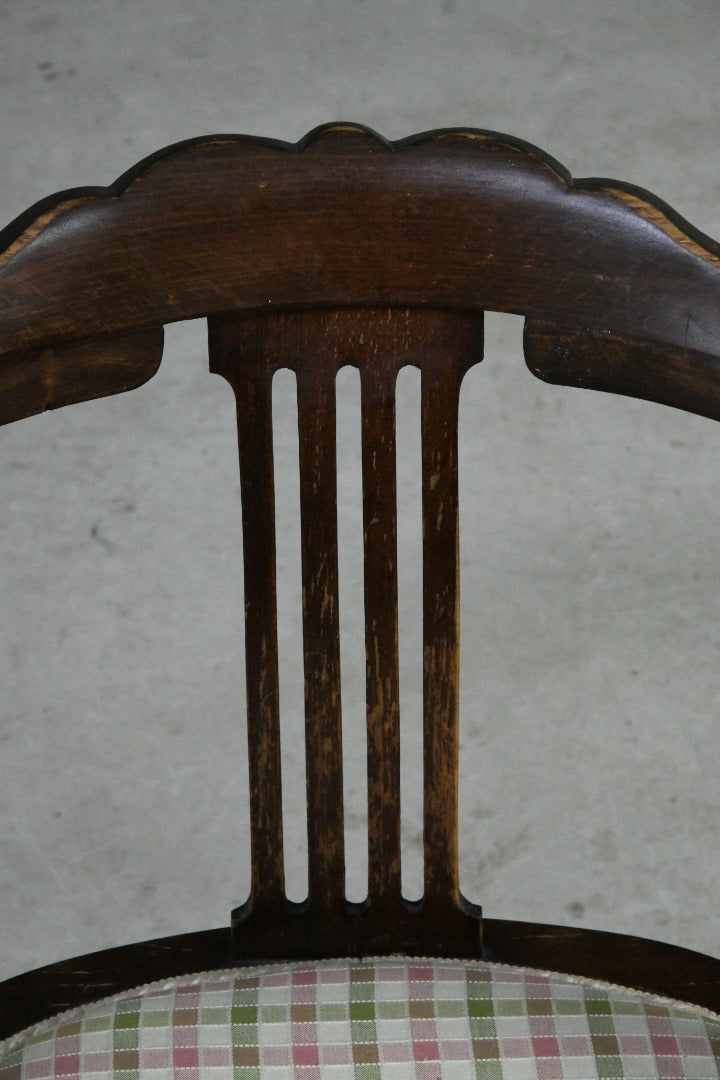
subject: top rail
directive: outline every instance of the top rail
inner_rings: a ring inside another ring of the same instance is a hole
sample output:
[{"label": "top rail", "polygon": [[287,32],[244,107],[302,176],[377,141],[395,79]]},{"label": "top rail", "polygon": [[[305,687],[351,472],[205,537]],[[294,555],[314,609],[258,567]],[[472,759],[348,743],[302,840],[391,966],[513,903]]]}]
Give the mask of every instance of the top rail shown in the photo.
[{"label": "top rail", "polygon": [[[44,200],[0,233],[0,421],[136,385],[153,374],[160,357],[159,341],[127,337],[174,321],[238,309],[385,304],[513,311],[560,338],[550,353],[540,344],[530,349],[530,368],[543,378],[652,397],[658,379],[631,378],[637,342],[652,350],[671,375],[661,399],[697,412],[706,389],[713,399],[709,414],[720,414],[719,368],[720,334],[720,248],[648,192],[612,180],[575,180],[544,152],[506,136],[471,130],[434,131],[391,144],[358,125],[338,124],[317,129],[296,145],[245,136],[216,136],[175,145],[140,163],[109,188],[76,189]],[[587,355],[576,335],[593,334],[597,376],[586,378]],[[69,371],[72,387],[64,394],[57,392]],[[124,354],[134,356],[130,373]]]}]

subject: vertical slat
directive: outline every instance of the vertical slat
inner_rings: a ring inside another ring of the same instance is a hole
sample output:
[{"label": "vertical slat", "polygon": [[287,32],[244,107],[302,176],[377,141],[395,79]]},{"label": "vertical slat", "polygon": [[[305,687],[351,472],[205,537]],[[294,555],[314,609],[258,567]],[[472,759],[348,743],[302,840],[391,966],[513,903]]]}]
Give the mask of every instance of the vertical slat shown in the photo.
[{"label": "vertical slat", "polygon": [[301,510],[301,542],[307,774],[309,899],[312,906],[328,915],[338,915],[345,906],[344,838],[338,589],[335,393],[335,366],[304,368],[297,371]]},{"label": "vertical slat", "polygon": [[368,783],[369,898],[371,905],[399,905],[401,894],[400,772],[398,660],[398,620],[395,395],[396,368],[394,364],[384,369],[367,365],[361,372],[365,625]]},{"label": "vertical slat", "polygon": [[459,896],[457,818],[459,646],[459,584],[457,430],[460,371],[450,363],[442,369],[432,364],[422,368],[422,401],[421,410],[422,444],[423,541],[424,795],[425,903],[432,906],[454,904]]},{"label": "vertical slat", "polygon": [[256,903],[262,898],[280,902],[285,896],[283,839],[276,598],[275,527],[271,390],[272,374],[264,372],[262,377],[248,378],[238,397],[238,411],[242,413],[238,424],[244,547],[245,635],[252,844],[252,896]]},{"label": "vertical slat", "polygon": [[211,324],[210,347],[212,369],[223,375],[232,385],[237,399],[238,435],[243,529],[246,681],[251,840],[251,905],[277,909],[285,900],[282,813],[275,552],[275,513],[272,420],[272,369],[262,349],[249,348],[248,336],[238,334],[231,318]]}]

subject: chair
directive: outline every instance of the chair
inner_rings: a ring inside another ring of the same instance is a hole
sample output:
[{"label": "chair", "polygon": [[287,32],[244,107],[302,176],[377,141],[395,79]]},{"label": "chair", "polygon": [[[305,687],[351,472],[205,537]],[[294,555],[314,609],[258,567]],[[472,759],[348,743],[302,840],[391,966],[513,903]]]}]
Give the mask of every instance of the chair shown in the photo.
[{"label": "chair", "polygon": [[[481,131],[441,130],[391,144],[355,124],[319,128],[295,146],[259,138],[220,136],[179,144],[146,159],[110,187],[63,192],[30,209],[0,234],[0,422],[7,423],[48,409],[131,389],[151,378],[161,361],[164,323],[207,316],[210,368],[230,381],[237,399],[244,552],[247,698],[251,804],[251,895],[227,928],[142,943],[48,966],[0,985],[0,1080],[119,1071],[129,1079],[171,1067],[243,1077],[274,1075],[391,1076],[718,1076],[720,1044],[720,960],[621,934],[486,919],[458,891],[457,824],[458,551],[457,412],[462,375],[482,357],[484,310],[524,314],[526,363],[544,381],[636,396],[720,420],[720,249],[651,195],[611,181],[573,181],[555,160],[519,141]],[[282,366],[296,371],[299,415],[309,890],[304,904],[285,898],[281,793],[271,398],[272,375]],[[367,901],[352,904],[345,898],[335,478],[335,377],[348,364],[358,367],[361,379],[369,863]],[[402,898],[400,866],[398,650],[394,390],[398,370],[409,363],[420,368],[422,388],[424,751],[424,896],[414,904]],[[286,1025],[286,1046],[259,1030],[276,1022]],[[220,1043],[207,1036],[204,1025],[225,1025]],[[331,1034],[333,1022],[345,1026],[346,1041]]]}]

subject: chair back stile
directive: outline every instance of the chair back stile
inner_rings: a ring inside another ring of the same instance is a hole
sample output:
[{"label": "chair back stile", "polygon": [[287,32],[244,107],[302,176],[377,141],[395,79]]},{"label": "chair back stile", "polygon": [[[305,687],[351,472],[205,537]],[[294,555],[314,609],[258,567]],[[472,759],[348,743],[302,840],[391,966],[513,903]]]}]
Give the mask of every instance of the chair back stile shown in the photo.
[{"label": "chair back stile", "polygon": [[[247,699],[250,758],[252,881],[250,900],[233,914],[234,944],[242,955],[306,955],[310,939],[318,955],[358,954],[381,951],[393,942],[406,949],[480,953],[479,910],[461,897],[458,884],[457,823],[459,605],[458,558],[457,417],[460,383],[465,370],[482,357],[482,313],[382,307],[221,314],[209,320],[210,364],[232,384],[237,400],[244,535]],[[276,615],[271,390],[273,373],[282,366],[296,373],[298,402],[309,891],[306,903],[291,904],[284,892],[280,766],[280,732]],[[347,901],[345,890],[337,534],[335,381],[339,368],[348,364],[360,369],[361,398],[368,799],[368,896],[362,904]],[[398,370],[409,363],[420,368],[422,385],[424,857],[424,897],[417,903],[402,898],[400,843],[400,776],[395,433],[395,386]]]}]

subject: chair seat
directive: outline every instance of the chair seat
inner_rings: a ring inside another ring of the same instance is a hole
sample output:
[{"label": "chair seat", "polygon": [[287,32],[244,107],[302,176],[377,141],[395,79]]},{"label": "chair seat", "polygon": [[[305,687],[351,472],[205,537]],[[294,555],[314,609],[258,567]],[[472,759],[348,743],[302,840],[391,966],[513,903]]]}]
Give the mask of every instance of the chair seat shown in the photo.
[{"label": "chair seat", "polygon": [[0,1080],[32,1080],[113,1077],[123,1080],[255,1080],[262,1077],[343,1080],[504,1078],[531,1080],[610,1078],[706,1080],[720,1076],[720,1016],[703,1009],[647,994],[575,977],[477,961],[386,958],[277,964],[194,975],[136,989],[57,1016],[0,1044]]}]

